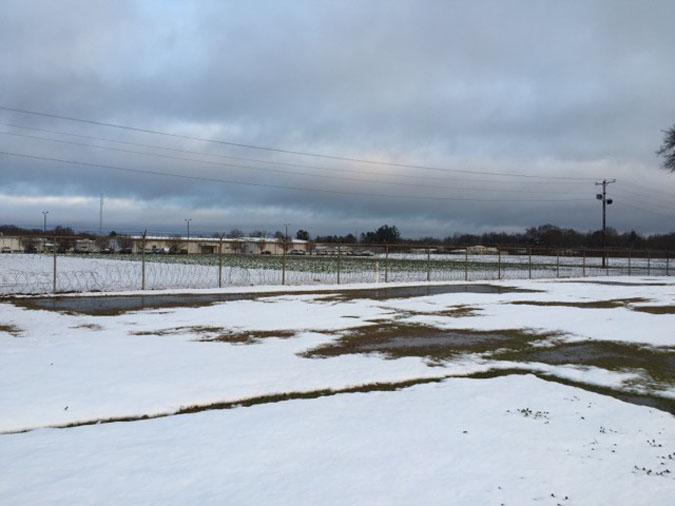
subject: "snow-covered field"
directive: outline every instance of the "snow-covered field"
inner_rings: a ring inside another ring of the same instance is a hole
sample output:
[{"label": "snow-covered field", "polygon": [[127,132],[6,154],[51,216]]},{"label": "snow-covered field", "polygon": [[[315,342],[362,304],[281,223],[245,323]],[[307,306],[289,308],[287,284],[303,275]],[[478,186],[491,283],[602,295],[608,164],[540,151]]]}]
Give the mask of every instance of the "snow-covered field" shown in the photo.
[{"label": "snow-covered field", "polygon": [[[675,492],[675,281],[671,278],[605,277],[584,280],[494,282],[502,293],[475,293],[465,286],[453,293],[387,298],[334,286],[308,293],[255,296],[272,288],[248,288],[252,298],[213,304],[92,314],[43,310],[0,302],[0,456],[0,504],[633,504],[672,505]],[[362,290],[381,285],[360,285]]]}]

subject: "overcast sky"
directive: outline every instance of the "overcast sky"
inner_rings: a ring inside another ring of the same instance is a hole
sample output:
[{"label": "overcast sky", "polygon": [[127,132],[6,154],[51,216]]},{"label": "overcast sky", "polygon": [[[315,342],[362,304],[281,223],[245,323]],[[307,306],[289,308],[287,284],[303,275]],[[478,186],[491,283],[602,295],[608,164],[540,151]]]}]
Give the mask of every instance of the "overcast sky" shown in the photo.
[{"label": "overcast sky", "polygon": [[[193,232],[252,230],[307,229],[312,235],[358,233],[394,223],[406,237],[500,230],[515,231],[547,223],[589,231],[601,227],[601,207],[594,182],[611,178],[608,224],[621,231],[668,232],[675,230],[675,176],[660,169],[656,154],[665,130],[675,123],[675,3],[671,1],[373,1],[71,1],[3,0],[0,9],[0,107],[0,209],[0,222],[42,227],[42,211],[49,211],[48,223],[98,231],[100,194],[104,192],[103,230],[182,232],[189,217]],[[168,133],[172,136],[69,120],[64,117]]]}]

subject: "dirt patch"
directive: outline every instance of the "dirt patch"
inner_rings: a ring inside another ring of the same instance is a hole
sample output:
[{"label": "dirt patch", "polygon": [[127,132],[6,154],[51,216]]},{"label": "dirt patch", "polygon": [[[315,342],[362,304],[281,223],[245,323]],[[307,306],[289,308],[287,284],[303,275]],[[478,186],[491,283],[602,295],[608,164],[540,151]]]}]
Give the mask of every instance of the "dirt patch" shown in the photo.
[{"label": "dirt patch", "polygon": [[103,329],[104,328],[100,325],[96,324],[82,324],[74,326],[70,328],[77,329],[83,329],[94,330],[98,331]]},{"label": "dirt patch", "polygon": [[615,299],[597,301],[581,302],[544,301],[516,301],[510,302],[510,304],[517,305],[525,305],[549,307],[567,307],[597,309],[610,309],[624,307],[633,303],[647,302],[649,299],[638,297],[633,298]]},{"label": "dirt patch", "polygon": [[198,335],[197,341],[204,342],[224,342],[234,344],[252,344],[268,338],[289,338],[295,335],[295,331],[285,331],[281,330],[267,331],[252,330],[242,331],[237,331],[223,327],[205,326],[181,326],[181,327],[162,329],[154,331],[144,331],[134,332],[133,335],[146,336],[156,336],[186,334]]},{"label": "dirt patch", "polygon": [[458,318],[463,317],[469,317],[478,316],[481,310],[483,309],[464,305],[460,305],[456,306],[450,306],[445,309],[437,311],[406,310],[400,310],[400,309],[384,307],[384,309],[389,309],[398,313],[393,318],[404,318],[416,316],[438,316]]},{"label": "dirt patch", "polygon": [[675,305],[662,305],[658,306],[635,306],[631,307],[632,310],[642,312],[653,314],[675,314]]},{"label": "dirt patch", "polygon": [[425,357],[432,365],[462,354],[473,353],[483,353],[500,349],[520,349],[528,347],[532,342],[552,338],[554,333],[540,334],[520,329],[509,329],[493,331],[480,331],[468,329],[444,330],[429,326],[406,324],[393,324],[389,325],[372,325],[353,329],[344,334],[337,340],[306,351],[301,356],[308,358],[324,358],[348,354],[367,353],[380,353],[389,358],[414,357]]},{"label": "dirt patch", "polygon": [[535,362],[553,365],[573,365],[592,366],[615,371],[640,370],[647,374],[646,386],[651,388],[675,385],[675,352],[671,349],[662,349],[626,343],[615,342],[586,341],[573,343],[560,343],[546,348],[533,348],[522,350],[510,350],[492,354],[490,358],[502,360],[521,362]]},{"label": "dirt patch", "polygon": [[286,331],[276,330],[274,331],[245,331],[239,332],[227,331],[212,337],[206,337],[198,340],[204,342],[223,342],[235,344],[252,344],[257,343],[265,339],[274,338],[286,339],[295,336],[295,331]]},{"label": "dirt patch", "polygon": [[9,324],[3,324],[5,325],[0,325],[0,332],[4,332],[9,334],[13,336],[14,337],[20,337],[22,333],[21,329],[13,325]]}]

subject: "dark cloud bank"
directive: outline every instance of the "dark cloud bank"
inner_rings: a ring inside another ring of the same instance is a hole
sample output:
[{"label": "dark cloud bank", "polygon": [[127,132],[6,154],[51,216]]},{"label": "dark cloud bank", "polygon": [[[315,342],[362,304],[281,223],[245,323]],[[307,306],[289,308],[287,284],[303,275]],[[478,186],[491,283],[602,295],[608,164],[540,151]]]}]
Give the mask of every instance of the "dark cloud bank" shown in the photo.
[{"label": "dark cloud bank", "polygon": [[[99,193],[106,193],[105,228],[180,231],[189,216],[195,229],[208,232],[234,228],[275,230],[288,223],[316,234],[359,232],[387,223],[395,223],[406,237],[518,229],[547,222],[586,230],[599,228],[600,210],[593,181],[613,177],[610,224],[620,230],[635,229],[644,233],[672,231],[675,218],[675,177],[659,169],[656,154],[664,130],[675,122],[673,46],[675,5],[672,1],[482,2],[300,2],[54,2],[46,1],[4,1],[0,18],[0,105],[205,138],[305,152],[440,168],[434,170],[309,157],[148,134],[0,110],[0,150],[4,152],[204,178],[200,180],[160,176],[0,154],[0,222],[39,226],[42,210],[49,209],[51,221],[97,230]],[[134,143],[142,146],[68,136],[62,132]],[[538,177],[496,176],[485,172]]]}]

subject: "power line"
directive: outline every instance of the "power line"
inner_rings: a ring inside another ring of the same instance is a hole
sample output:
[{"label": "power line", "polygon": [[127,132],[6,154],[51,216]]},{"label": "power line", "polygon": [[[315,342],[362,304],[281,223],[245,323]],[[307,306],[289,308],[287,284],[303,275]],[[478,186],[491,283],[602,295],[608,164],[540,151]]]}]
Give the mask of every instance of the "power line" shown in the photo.
[{"label": "power line", "polygon": [[288,171],[245,165],[241,165],[184,157],[145,152],[71,141],[11,132],[0,132],[0,134],[15,136],[72,145],[107,150],[124,153],[168,159],[201,163],[223,167],[276,173],[280,174],[297,175],[330,179],[368,183],[395,185],[407,187],[411,186],[427,188],[435,188],[483,193],[488,192],[534,194],[548,193],[553,194],[560,194],[560,191],[530,190],[524,190],[477,188],[424,184],[418,183],[387,181],[341,176],[335,176],[295,171]]},{"label": "power line", "polygon": [[563,176],[544,176],[514,173],[492,172],[442,168],[430,166],[364,159],[291,150],[214,139],[210,139],[167,132],[144,128],[134,127],[112,123],[59,115],[16,108],[0,105],[0,109],[19,113],[77,122],[88,124],[169,137],[212,143],[229,146],[278,153],[360,163],[374,165],[417,169],[434,171],[509,177],[539,179],[562,180],[593,181],[595,178]]},{"label": "power line", "polygon": [[668,218],[675,218],[675,214],[667,214],[659,212],[646,209],[626,202],[622,202],[621,204],[637,210],[651,214],[660,216]]},{"label": "power line", "polygon": [[157,171],[137,169],[63,159],[0,151],[2,155],[45,161],[107,169],[119,171],[157,176],[173,177],[182,179],[259,187],[329,194],[404,199],[431,200],[456,201],[497,202],[554,202],[589,201],[585,198],[565,199],[491,199],[461,198],[434,196],[400,195],[369,193],[309,188],[262,183],[248,182],[200,176],[193,176]]},{"label": "power line", "polygon": [[[155,145],[73,133],[56,130],[24,126],[0,122],[0,126],[30,130],[92,140],[153,149],[158,149],[178,153],[193,154],[226,159],[291,167],[296,168],[304,168],[342,173],[347,172],[358,174],[365,174],[381,176],[383,175],[409,179],[420,180],[476,182],[495,184],[502,184],[507,181],[491,181],[483,178],[479,179],[452,177],[441,177],[435,176],[398,174],[359,170],[342,167],[338,168],[286,162],[228,155],[198,151],[173,148]],[[581,184],[577,181],[529,181],[521,181],[520,184],[538,185]],[[9,135],[28,136],[14,132],[3,132]],[[67,143],[71,141],[47,138],[54,141]],[[34,137],[39,139],[42,137]]]}]

